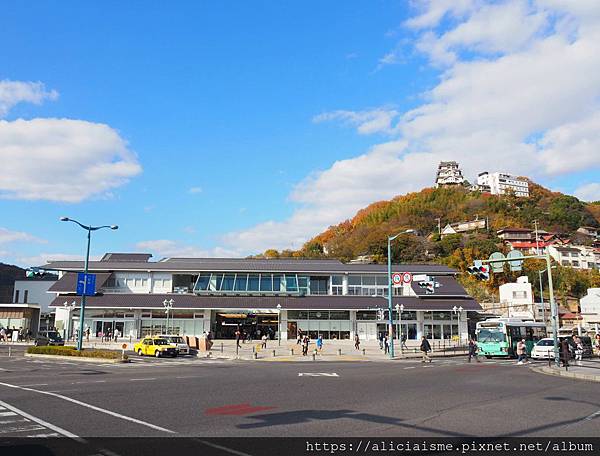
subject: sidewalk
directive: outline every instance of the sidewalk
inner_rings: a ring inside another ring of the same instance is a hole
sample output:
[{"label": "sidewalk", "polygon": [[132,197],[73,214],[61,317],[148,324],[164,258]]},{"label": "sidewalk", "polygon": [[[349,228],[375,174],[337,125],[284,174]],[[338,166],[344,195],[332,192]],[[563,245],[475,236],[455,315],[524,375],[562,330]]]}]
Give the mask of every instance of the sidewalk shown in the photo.
[{"label": "sidewalk", "polygon": [[535,367],[531,369],[543,374],[587,381],[600,382],[600,360],[584,360],[581,366],[573,364],[566,369],[563,367],[558,368],[554,366]]}]

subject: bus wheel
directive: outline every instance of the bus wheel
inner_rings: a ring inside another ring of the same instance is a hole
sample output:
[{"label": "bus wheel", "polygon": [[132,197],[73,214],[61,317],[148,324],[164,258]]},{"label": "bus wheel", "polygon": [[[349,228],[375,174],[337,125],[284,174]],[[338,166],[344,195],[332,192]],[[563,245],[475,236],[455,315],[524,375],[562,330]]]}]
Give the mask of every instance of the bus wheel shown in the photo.
[{"label": "bus wheel", "polygon": [[488,359],[491,359],[493,357],[489,355],[486,355],[487,360]]}]

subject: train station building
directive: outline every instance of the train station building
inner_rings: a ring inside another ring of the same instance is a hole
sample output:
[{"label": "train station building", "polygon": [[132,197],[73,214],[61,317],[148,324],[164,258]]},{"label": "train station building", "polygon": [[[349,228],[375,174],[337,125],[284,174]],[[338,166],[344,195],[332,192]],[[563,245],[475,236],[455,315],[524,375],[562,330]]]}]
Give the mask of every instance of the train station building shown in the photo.
[{"label": "train station building", "polygon": [[[191,336],[211,332],[214,338],[232,338],[237,328],[254,337],[267,333],[271,338],[296,339],[299,330],[313,338],[321,335],[326,339],[352,339],[356,333],[363,340],[377,339],[379,333],[386,331],[388,315],[388,278],[386,265],[366,264],[347,264],[331,259],[245,259],[223,258],[167,258],[151,262],[151,254],[108,253],[99,261],[90,262],[89,271],[97,276],[95,294],[87,298],[84,327],[89,328],[93,337],[117,329],[122,336],[135,339],[148,335],[168,332]],[[482,308],[456,281],[456,271],[445,266],[432,264],[394,264],[392,272],[408,272],[416,276],[426,275],[440,284],[433,294],[428,294],[415,281],[392,289],[395,333],[415,340],[424,335],[433,340],[465,340],[469,335],[468,319]],[[59,273],[59,279],[48,291],[56,295],[50,306],[56,310],[56,320],[69,336],[79,325],[79,309],[81,297],[76,294],[77,274],[85,267],[81,261],[51,261],[40,268]],[[167,318],[166,304],[171,306]]]}]

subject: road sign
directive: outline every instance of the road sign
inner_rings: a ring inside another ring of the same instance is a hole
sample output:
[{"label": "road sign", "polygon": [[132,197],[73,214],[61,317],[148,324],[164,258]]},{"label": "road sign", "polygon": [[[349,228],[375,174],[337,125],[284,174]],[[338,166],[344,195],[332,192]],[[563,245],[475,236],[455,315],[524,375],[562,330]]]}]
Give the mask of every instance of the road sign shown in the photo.
[{"label": "road sign", "polygon": [[76,294],[79,295],[84,295],[84,284],[85,286],[85,296],[91,296],[95,295],[96,275],[92,274],[78,273],[77,281]]},{"label": "road sign", "polygon": [[495,262],[491,260],[504,260],[505,258],[504,254],[500,252],[494,252],[489,257],[491,269],[493,273],[502,273],[504,270],[504,263],[502,262]]},{"label": "road sign", "polygon": [[412,276],[412,281],[418,282],[423,281],[429,281],[430,279],[430,277],[428,275],[424,274],[418,274],[420,275],[416,275]]},{"label": "road sign", "polygon": [[127,345],[125,342],[123,345],[122,343],[122,348],[123,350],[127,349]]},{"label": "road sign", "polygon": [[523,259],[522,259],[524,255],[520,251],[516,250],[511,250],[507,255],[507,259],[512,260],[514,261],[509,261],[510,270],[513,271],[521,271],[522,269]]},{"label": "road sign", "polygon": [[410,284],[412,282],[413,278],[412,274],[409,272],[405,272],[403,273],[402,274],[402,283],[406,284]]},{"label": "road sign", "polygon": [[395,287],[401,286],[402,284],[402,274],[400,273],[393,273],[391,276],[392,285]]}]

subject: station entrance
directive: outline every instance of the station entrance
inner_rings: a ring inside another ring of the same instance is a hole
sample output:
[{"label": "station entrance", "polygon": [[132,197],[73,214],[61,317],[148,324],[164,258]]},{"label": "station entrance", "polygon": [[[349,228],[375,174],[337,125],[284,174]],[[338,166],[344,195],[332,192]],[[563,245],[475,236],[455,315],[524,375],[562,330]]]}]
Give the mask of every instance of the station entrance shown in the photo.
[{"label": "station entrance", "polygon": [[217,312],[214,330],[215,338],[220,339],[234,339],[237,329],[241,332],[244,339],[250,338],[256,340],[261,338],[265,333],[271,339],[276,339],[278,330],[278,317],[277,313],[259,313],[239,312],[234,311],[230,312]]}]

